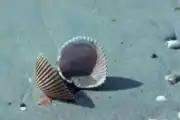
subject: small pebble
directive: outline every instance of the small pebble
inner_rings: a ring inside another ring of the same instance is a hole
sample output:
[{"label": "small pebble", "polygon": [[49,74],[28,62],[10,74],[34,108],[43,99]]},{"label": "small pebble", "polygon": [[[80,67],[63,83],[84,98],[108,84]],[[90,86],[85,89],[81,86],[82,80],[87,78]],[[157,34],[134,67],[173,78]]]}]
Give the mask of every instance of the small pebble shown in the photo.
[{"label": "small pebble", "polygon": [[21,103],[20,105],[20,109],[21,111],[25,111],[27,108],[26,104],[25,103]]},{"label": "small pebble", "polygon": [[108,98],[111,99],[113,97],[109,96]]},{"label": "small pebble", "polygon": [[28,78],[28,82],[31,83],[32,83],[32,78]]},{"label": "small pebble", "polygon": [[180,5],[178,5],[173,8],[175,10],[180,10]]},{"label": "small pebble", "polygon": [[175,33],[172,34],[164,38],[166,39],[163,40],[167,41],[172,40],[177,40],[177,37]]},{"label": "small pebble", "polygon": [[152,54],[151,57],[152,58],[156,58],[159,57],[155,54]]},{"label": "small pebble", "polygon": [[121,42],[121,44],[124,44],[124,42]]},{"label": "small pebble", "polygon": [[170,41],[166,41],[165,44],[168,48],[173,49],[180,49],[180,40],[168,40]]},{"label": "small pebble", "polygon": [[172,74],[169,74],[165,75],[164,79],[169,82],[170,85],[174,85],[178,83],[179,81],[180,83],[180,74],[170,73]]},{"label": "small pebble", "polygon": [[10,102],[8,102],[8,105],[12,105],[12,103]]},{"label": "small pebble", "polygon": [[178,119],[180,119],[180,112],[178,112],[177,115]]},{"label": "small pebble", "polygon": [[116,22],[116,19],[113,19],[110,21],[115,22]]},{"label": "small pebble", "polygon": [[167,101],[166,97],[161,95],[156,97],[156,101],[159,102]]}]

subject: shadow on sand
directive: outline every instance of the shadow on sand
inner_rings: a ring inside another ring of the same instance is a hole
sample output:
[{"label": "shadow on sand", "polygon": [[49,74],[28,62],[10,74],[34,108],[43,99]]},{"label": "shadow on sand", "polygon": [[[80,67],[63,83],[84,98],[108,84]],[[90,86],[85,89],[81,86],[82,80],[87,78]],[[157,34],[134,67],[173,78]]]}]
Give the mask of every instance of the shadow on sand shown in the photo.
[{"label": "shadow on sand", "polygon": [[76,101],[75,105],[78,105],[83,107],[94,108],[95,106],[95,105],[91,99],[87,96],[88,95],[84,93],[86,92],[80,91],[77,93],[76,94]]},{"label": "shadow on sand", "polygon": [[120,77],[108,76],[106,82],[101,86],[97,88],[92,89],[90,90],[97,91],[114,91],[121,90],[130,89],[142,86],[144,84],[138,81],[127,78]]},{"label": "shadow on sand", "polygon": [[72,84],[70,85],[69,83],[68,87],[72,88],[74,90],[73,93],[75,94],[76,100],[72,102],[73,101],[69,102],[68,103],[84,107],[93,108],[95,107],[95,105],[91,99],[82,91],[80,90],[84,90],[99,91],[114,91],[121,90],[130,89],[142,86],[144,84],[138,81],[127,78],[120,77],[108,76],[106,82],[101,86],[97,88],[91,89],[81,89],[77,88],[73,85]]},{"label": "shadow on sand", "polygon": [[59,101],[70,104],[77,105],[82,107],[93,108],[95,107],[95,105],[91,99],[82,91],[77,91],[79,92],[76,92],[75,96],[75,100],[73,101],[65,101],[59,100]]}]

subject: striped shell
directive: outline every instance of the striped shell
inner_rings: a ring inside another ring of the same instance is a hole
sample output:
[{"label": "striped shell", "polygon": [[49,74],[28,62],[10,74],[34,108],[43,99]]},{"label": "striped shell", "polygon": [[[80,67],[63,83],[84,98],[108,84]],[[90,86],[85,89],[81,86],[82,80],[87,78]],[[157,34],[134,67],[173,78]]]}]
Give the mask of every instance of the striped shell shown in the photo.
[{"label": "striped shell", "polygon": [[36,82],[39,88],[43,91],[46,96],[52,98],[52,99],[63,100],[73,100],[74,98],[74,96],[67,87],[63,80],[62,79],[59,75],[58,71],[54,69],[48,61],[44,56],[39,56],[37,59],[36,63],[35,74]]},{"label": "striped shell", "polygon": [[82,36],[78,36],[78,37],[73,38],[65,43],[61,48],[59,51],[60,55],[57,59],[57,62],[59,62],[61,57],[61,52],[67,45],[75,43],[85,43],[90,44],[95,47],[97,55],[97,61],[92,73],[88,76],[80,76],[72,77],[70,80],[65,78],[62,73],[58,65],[57,68],[59,72],[59,73],[67,82],[71,83],[73,82],[77,87],[82,88],[92,88],[97,87],[101,85],[105,82],[107,75],[107,70],[106,57],[102,48],[95,40],[89,37]]}]

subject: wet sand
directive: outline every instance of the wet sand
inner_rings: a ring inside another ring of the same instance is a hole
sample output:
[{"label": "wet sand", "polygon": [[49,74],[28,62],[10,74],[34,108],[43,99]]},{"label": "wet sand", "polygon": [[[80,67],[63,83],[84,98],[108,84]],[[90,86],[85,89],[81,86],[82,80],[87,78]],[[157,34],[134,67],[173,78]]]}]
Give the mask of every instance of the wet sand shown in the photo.
[{"label": "wet sand", "polygon": [[[180,36],[180,15],[179,11],[173,11],[172,8],[177,5],[177,1],[169,0],[104,0],[103,1],[93,0],[84,1],[82,0],[32,0],[0,0],[0,73],[0,119],[3,120],[68,120],[72,119],[77,120],[141,120],[156,119],[160,120],[164,119],[171,120],[177,120],[177,114],[180,110],[180,102],[179,85],[171,86],[163,79],[168,71],[180,71],[180,50],[169,50],[165,44],[164,39],[175,31],[178,39]],[[47,56],[51,63],[55,65],[59,47],[67,40],[79,35],[92,37],[98,40],[104,48],[108,59],[108,76],[107,83],[102,87],[97,90],[84,90],[85,96],[81,93],[77,94],[78,105],[64,103],[62,102],[54,102],[52,106],[44,107],[38,107],[33,100],[33,95],[29,95],[25,102],[29,108],[25,111],[20,111],[19,108],[21,95],[25,93],[26,86],[29,86],[28,78],[34,76],[35,59],[39,52],[43,53]],[[167,98],[167,102],[156,102],[157,95],[163,95]],[[156,54],[157,58],[152,59],[151,54]]]}]

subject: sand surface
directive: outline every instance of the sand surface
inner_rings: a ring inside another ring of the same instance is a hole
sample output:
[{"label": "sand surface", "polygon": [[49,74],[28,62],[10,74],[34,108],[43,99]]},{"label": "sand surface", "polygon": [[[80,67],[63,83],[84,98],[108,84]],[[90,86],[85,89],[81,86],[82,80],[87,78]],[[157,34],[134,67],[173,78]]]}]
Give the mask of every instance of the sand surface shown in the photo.
[{"label": "sand surface", "polygon": [[[180,13],[171,9],[179,3],[174,0],[0,0],[0,91],[0,120],[146,120],[150,119],[167,120],[178,120],[177,114],[180,110],[180,84],[173,86],[168,85],[164,78],[168,70],[173,71],[180,71],[180,50],[169,50],[165,45],[164,38],[176,31],[178,39],[180,36]],[[79,35],[92,37],[98,40],[103,47],[108,59],[108,78],[105,86],[97,91],[87,90],[83,92],[88,95],[77,94],[78,105],[69,104],[61,102],[54,102],[52,106],[44,107],[37,106],[33,100],[33,95],[29,95],[25,101],[28,107],[27,111],[20,111],[19,107],[21,96],[26,93],[26,87],[29,86],[28,78],[33,76],[36,57],[40,52],[45,54],[53,65],[56,61],[59,47],[67,40]],[[167,102],[156,102],[157,95],[163,95],[167,98]],[[157,54],[157,58],[152,60],[151,56],[153,53]]]}]

